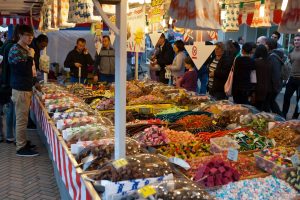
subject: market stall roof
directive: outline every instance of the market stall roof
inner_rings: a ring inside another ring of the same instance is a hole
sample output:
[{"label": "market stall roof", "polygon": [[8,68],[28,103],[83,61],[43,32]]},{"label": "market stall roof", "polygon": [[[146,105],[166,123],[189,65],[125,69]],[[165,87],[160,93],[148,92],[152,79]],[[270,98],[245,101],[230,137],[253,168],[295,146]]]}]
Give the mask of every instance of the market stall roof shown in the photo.
[{"label": "market stall roof", "polygon": [[32,8],[32,15],[37,15],[37,17],[40,13],[40,10],[43,3],[43,1],[41,0],[32,0],[28,1],[22,0],[0,0],[0,15],[3,16],[11,16],[9,17],[15,16],[13,17],[22,16],[30,16],[30,11]]}]

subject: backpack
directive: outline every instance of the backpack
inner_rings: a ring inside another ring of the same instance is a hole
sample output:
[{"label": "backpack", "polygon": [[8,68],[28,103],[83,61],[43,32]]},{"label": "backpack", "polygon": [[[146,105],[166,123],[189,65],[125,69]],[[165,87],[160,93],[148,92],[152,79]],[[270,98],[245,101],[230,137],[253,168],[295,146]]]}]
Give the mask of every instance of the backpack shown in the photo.
[{"label": "backpack", "polygon": [[282,63],[281,70],[281,76],[282,80],[287,81],[289,78],[291,73],[292,67],[290,60],[287,56],[285,59],[285,61],[284,61],[276,54],[274,53],[270,54],[274,56]]}]

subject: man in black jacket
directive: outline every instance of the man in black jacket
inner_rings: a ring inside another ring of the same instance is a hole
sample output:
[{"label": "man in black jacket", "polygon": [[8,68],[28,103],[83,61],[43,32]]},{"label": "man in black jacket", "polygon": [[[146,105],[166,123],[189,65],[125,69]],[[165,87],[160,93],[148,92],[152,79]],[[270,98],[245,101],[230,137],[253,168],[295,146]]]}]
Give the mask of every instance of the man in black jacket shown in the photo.
[{"label": "man in black jacket", "polygon": [[70,72],[71,78],[70,82],[74,83],[79,82],[79,71],[81,70],[80,82],[82,83],[86,83],[87,79],[88,71],[88,66],[93,64],[93,60],[91,56],[88,52],[88,50],[85,46],[87,41],[83,38],[78,38],[77,41],[76,46],[73,50],[69,52],[64,63],[64,67],[70,68]]},{"label": "man in black jacket", "polygon": [[165,69],[166,65],[168,65],[172,64],[174,57],[174,53],[173,49],[171,45],[165,37],[165,36],[166,35],[162,34],[159,39],[158,42],[159,48],[159,52],[157,56],[156,57],[156,61],[155,59],[154,64],[156,64],[160,65],[160,71],[157,72],[159,77],[159,81],[163,83],[168,84],[168,79],[165,78],[165,74],[166,70]]}]

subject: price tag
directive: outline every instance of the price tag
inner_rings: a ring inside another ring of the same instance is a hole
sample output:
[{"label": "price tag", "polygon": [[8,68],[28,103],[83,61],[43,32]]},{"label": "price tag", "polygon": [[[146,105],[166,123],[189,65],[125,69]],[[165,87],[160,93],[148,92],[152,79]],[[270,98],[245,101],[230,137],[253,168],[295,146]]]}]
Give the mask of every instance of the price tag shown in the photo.
[{"label": "price tag", "polygon": [[228,159],[236,162],[238,159],[238,150],[232,148],[231,147],[228,151],[227,157]]},{"label": "price tag", "polygon": [[182,159],[175,157],[171,157],[170,159],[169,157],[169,162],[173,163],[179,166],[180,166],[186,170],[189,170],[191,168],[189,164],[185,161]]},{"label": "price tag", "polygon": [[117,160],[116,160],[112,163],[115,168],[118,169],[127,165],[128,163],[128,161],[126,159],[122,158]]},{"label": "price tag", "polygon": [[143,198],[148,198],[148,197],[153,195],[156,194],[156,191],[154,187],[149,185],[145,186],[139,189],[138,192]]},{"label": "price tag", "polygon": [[300,163],[299,157],[297,153],[295,154],[291,157],[291,160],[294,167],[298,166]]}]

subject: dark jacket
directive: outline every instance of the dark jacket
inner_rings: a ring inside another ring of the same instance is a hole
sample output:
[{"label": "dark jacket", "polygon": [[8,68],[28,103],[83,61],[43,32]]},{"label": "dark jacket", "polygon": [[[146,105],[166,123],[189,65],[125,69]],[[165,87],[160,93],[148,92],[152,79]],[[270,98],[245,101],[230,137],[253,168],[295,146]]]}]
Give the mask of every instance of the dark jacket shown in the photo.
[{"label": "dark jacket", "polygon": [[251,85],[250,77],[251,71],[255,69],[255,66],[254,61],[252,58],[245,56],[239,56],[241,57],[237,57],[235,61],[234,68],[232,90],[232,95],[234,96],[238,96],[240,91],[247,92],[249,91],[249,95],[252,88],[252,83]]},{"label": "dark jacket", "polygon": [[157,62],[159,66],[160,64],[161,70],[159,72],[159,78],[160,82],[167,83],[169,82],[167,81],[169,80],[165,79],[165,69],[166,65],[168,65],[172,64],[174,58],[174,54],[175,54],[172,47],[170,43],[166,40],[165,43],[161,49],[160,49],[158,54],[156,58],[157,58]]},{"label": "dark jacket", "polygon": [[257,58],[256,58],[254,62],[255,62],[255,66],[256,72],[257,82],[255,88],[255,97],[256,101],[266,101],[267,95],[268,93],[271,89],[271,78],[270,73],[272,68],[270,63],[267,59]]},{"label": "dark jacket", "polygon": [[64,63],[64,66],[68,68],[70,68],[70,75],[74,77],[78,78],[79,69],[75,66],[75,63],[79,63],[82,65],[81,70],[81,77],[83,78],[87,78],[88,72],[88,65],[92,65],[93,64],[93,60],[90,54],[79,53],[76,49],[76,47],[71,51],[69,52]]},{"label": "dark jacket", "polygon": [[283,81],[281,76],[281,72],[283,64],[284,53],[281,51],[276,49],[272,51],[271,52],[268,58],[268,59],[271,64],[272,68],[271,75],[271,86],[272,92],[277,93],[279,93],[281,90],[283,85]]},{"label": "dark jacket", "polygon": [[41,51],[38,47],[36,38],[34,38],[32,42],[29,46],[29,47],[33,48],[35,52],[34,57],[34,59],[36,70],[40,70],[39,67],[40,51]]},{"label": "dark jacket", "polygon": [[107,74],[114,75],[115,73],[115,52],[113,48],[111,47],[108,49],[102,47],[100,53],[95,55],[94,72],[94,74],[98,74],[99,73],[109,75]]},{"label": "dark jacket", "polygon": [[8,60],[9,52],[11,48],[15,43],[14,41],[10,40],[9,40],[4,43],[4,44],[0,49],[0,55],[4,56],[3,57],[3,60],[1,64],[2,69],[2,73],[0,79],[0,89],[1,103],[4,104],[9,102],[12,92],[12,90],[10,86],[11,72],[11,71]]},{"label": "dark jacket", "polygon": [[226,82],[233,63],[234,57],[228,54],[224,53],[224,54],[221,58],[218,63],[215,71],[214,72],[214,76],[213,85],[210,91],[210,94],[219,93],[223,93],[225,97],[224,86]]},{"label": "dark jacket", "polygon": [[185,73],[181,81],[180,86],[186,89],[186,90],[196,92],[197,86],[198,75],[196,70],[192,70],[194,71],[189,71],[185,72]]},{"label": "dark jacket", "polygon": [[23,91],[32,91],[32,87],[34,82],[33,79],[32,68],[33,62],[33,58],[28,56],[28,51],[18,44],[14,44],[10,50],[9,53],[8,59],[11,71],[11,87],[16,90]]}]

